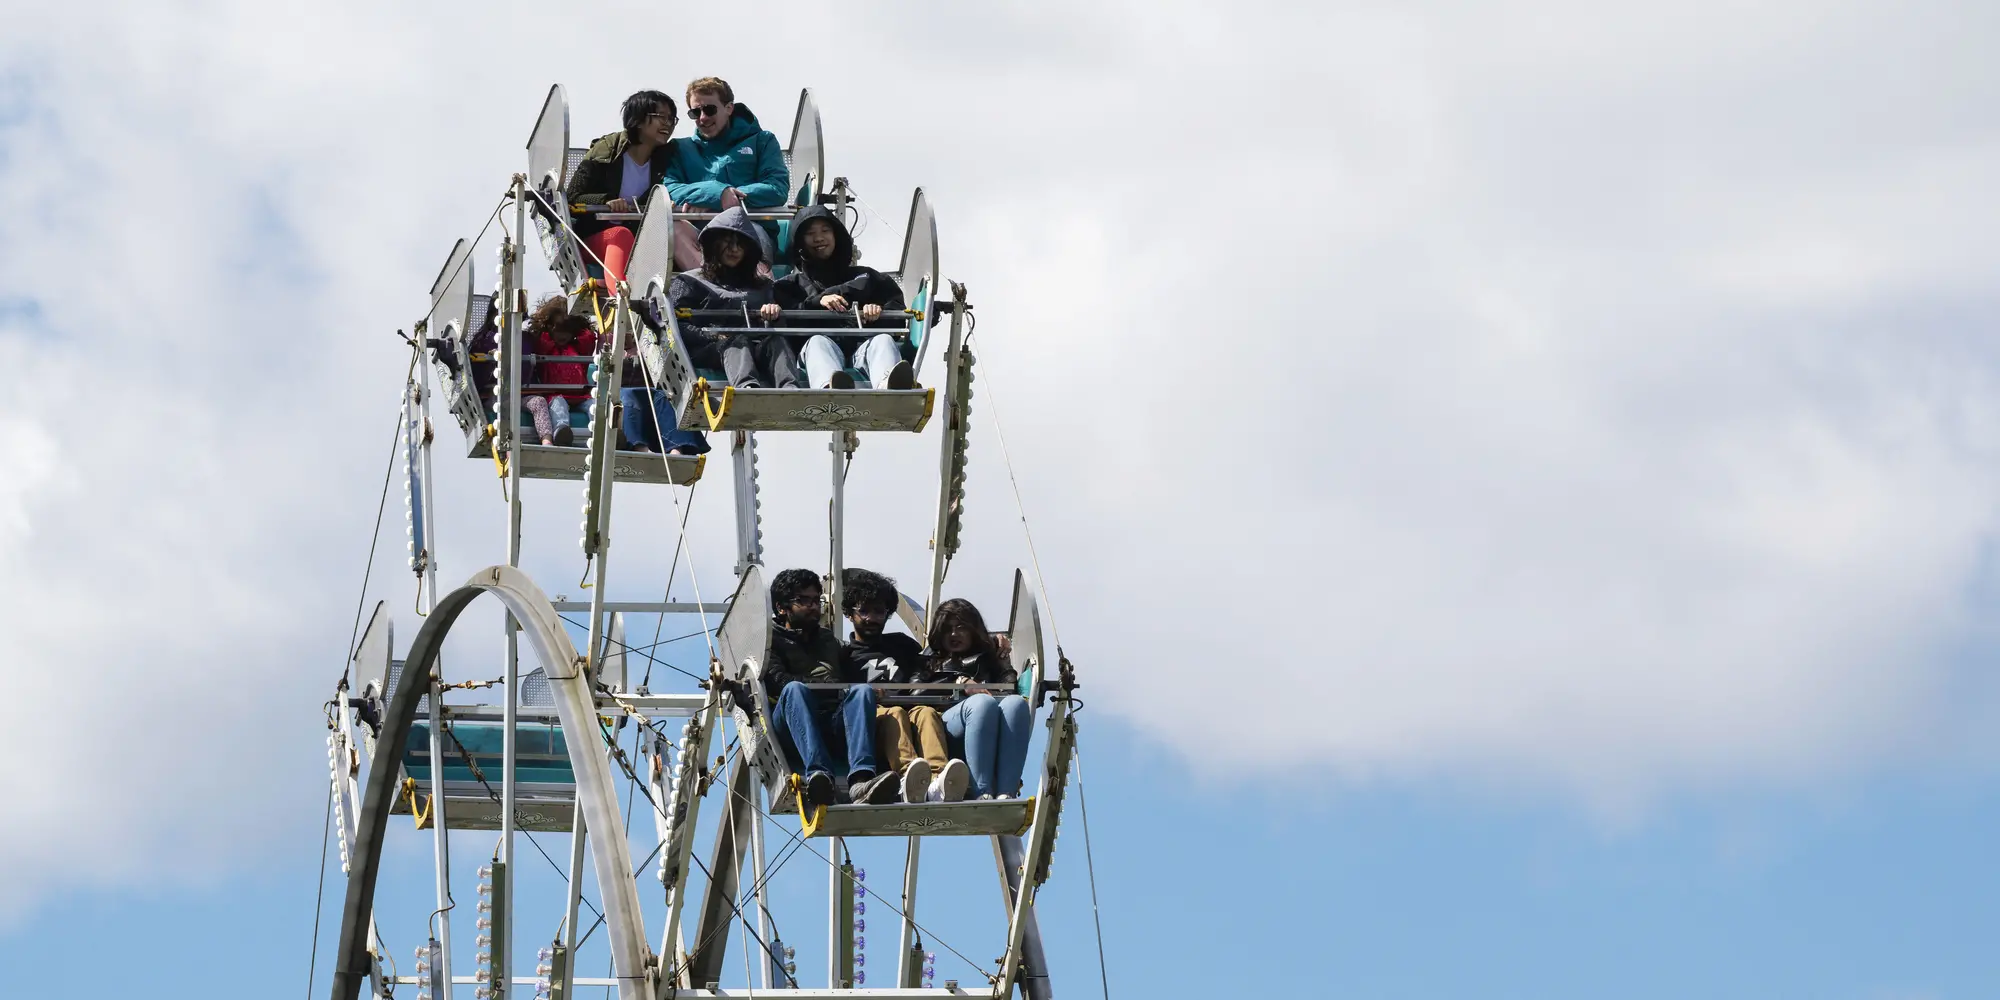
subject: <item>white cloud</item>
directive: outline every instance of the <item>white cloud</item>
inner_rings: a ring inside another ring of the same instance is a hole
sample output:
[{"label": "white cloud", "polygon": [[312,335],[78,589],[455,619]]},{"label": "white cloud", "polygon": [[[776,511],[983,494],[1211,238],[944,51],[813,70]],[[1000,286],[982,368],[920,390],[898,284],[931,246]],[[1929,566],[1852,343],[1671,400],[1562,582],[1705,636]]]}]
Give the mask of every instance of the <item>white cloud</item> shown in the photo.
[{"label": "white cloud", "polygon": [[[0,916],[67,887],[154,870],[163,844],[194,875],[311,816],[318,796],[316,706],[338,665],[404,357],[388,333],[412,320],[442,252],[491,209],[550,77],[569,85],[576,142],[610,128],[619,95],[714,70],[782,131],[797,86],[813,85],[826,112],[832,161],[888,219],[866,237],[872,259],[892,258],[910,185],[925,183],[939,207],[947,266],[979,303],[982,376],[967,552],[953,585],[1003,607],[1006,569],[1026,562],[987,417],[1000,402],[1065,637],[1098,710],[1128,718],[1209,771],[1273,775],[1311,764],[1353,779],[1447,776],[1623,801],[1734,782],[1795,781],[1985,750],[1974,735],[1992,707],[1972,666],[1995,506],[1994,359],[1977,334],[1994,301],[1997,75],[1975,47],[1993,28],[1984,8],[1906,7],[1894,20],[1821,5],[1726,9],[1383,12],[1113,5],[1048,12],[885,12],[824,25],[826,44],[777,56],[685,40],[639,61],[549,46],[575,24],[528,8],[506,17],[217,6],[192,19],[135,6],[82,23],[72,13],[18,13],[0,63],[0,302],[32,298],[40,312],[1,312],[0,594],[11,606],[0,733],[0,793],[24,820],[0,832],[0,868],[35,873],[5,888]],[[854,553],[918,588],[935,441],[869,439],[855,472]],[[824,441],[769,441],[765,464],[773,559],[812,564],[823,551]],[[483,469],[442,461],[446,580],[498,557],[500,516]],[[529,564],[552,592],[575,592],[574,490],[535,483]],[[635,490],[619,500],[624,592],[657,589],[671,499]],[[706,589],[726,587],[727,485],[714,476],[694,518]],[[377,596],[408,606],[393,526],[377,563]],[[278,790],[243,824],[245,788]],[[605,22],[647,24],[658,10],[633,7]]]}]

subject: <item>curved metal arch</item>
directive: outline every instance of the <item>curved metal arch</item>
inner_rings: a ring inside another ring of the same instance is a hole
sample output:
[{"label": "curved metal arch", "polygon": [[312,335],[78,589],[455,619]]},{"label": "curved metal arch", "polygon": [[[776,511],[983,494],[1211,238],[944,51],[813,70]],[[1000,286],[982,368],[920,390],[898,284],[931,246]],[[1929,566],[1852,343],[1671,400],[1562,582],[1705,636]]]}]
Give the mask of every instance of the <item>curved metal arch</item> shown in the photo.
[{"label": "curved metal arch", "polygon": [[[418,701],[426,692],[433,665],[452,624],[472,601],[488,591],[498,597],[518,622],[550,682],[562,724],[571,733],[587,733],[597,726],[595,707],[584,666],[546,595],[521,570],[495,565],[477,572],[466,583],[442,598],[414,640],[386,711],[376,759],[371,762],[345,900],[331,991],[332,1000],[355,1000],[370,968],[367,937],[388,816],[397,789],[394,757],[406,743]],[[621,1000],[644,1000],[651,996],[648,951],[626,843],[609,765],[594,740],[572,739],[569,750],[596,868]],[[594,831],[613,831],[613,835],[597,838]]]}]

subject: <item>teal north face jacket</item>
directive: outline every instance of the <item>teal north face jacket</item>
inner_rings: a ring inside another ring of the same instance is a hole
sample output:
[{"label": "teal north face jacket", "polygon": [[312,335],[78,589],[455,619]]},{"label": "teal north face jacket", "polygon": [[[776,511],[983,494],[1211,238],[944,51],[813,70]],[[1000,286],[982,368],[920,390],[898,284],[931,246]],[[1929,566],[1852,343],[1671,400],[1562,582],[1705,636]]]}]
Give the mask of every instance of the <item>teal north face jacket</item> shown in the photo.
[{"label": "teal north face jacket", "polygon": [[713,140],[702,137],[698,131],[692,136],[675,139],[675,155],[669,162],[663,182],[674,203],[717,209],[725,188],[736,187],[751,208],[782,206],[790,199],[790,178],[777,137],[763,128],[747,106],[738,103],[726,131]]}]

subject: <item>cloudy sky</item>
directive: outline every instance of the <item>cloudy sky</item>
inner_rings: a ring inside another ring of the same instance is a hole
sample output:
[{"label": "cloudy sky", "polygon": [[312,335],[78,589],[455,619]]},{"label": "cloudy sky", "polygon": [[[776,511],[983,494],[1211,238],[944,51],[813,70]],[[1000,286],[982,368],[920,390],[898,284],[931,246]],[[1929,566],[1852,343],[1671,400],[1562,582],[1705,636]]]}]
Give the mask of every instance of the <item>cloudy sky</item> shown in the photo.
[{"label": "cloudy sky", "polygon": [[[718,73],[782,138],[802,86],[824,109],[829,163],[868,203],[867,259],[893,261],[914,186],[937,205],[945,271],[972,289],[980,373],[966,553],[947,588],[998,608],[1027,553],[996,427],[1003,429],[1064,645],[1086,681],[1114,991],[1183,981],[1190,928],[1211,946],[1203,978],[1277,960],[1279,982],[1388,996],[1668,994],[1971,997],[1999,971],[1973,933],[2000,920],[1986,832],[2000,819],[1994,549],[2000,482],[2000,351],[1989,343],[2000,276],[1999,12],[1985,4],[1695,3],[1668,5],[1066,3],[969,12],[910,2],[824,14],[821,6],[8,4],[0,56],[0,424],[1,705],[0,953],[88,955],[105,927],[157,928],[187,914],[244,938],[285,989],[303,978],[323,782],[319,714],[346,650],[407,354],[399,344],[452,240],[477,233],[505,187],[549,83],[568,88],[575,145],[612,129],[624,94]],[[850,559],[921,581],[937,440],[870,437],[855,464]],[[695,491],[621,491],[614,595],[657,599],[681,504],[693,503],[694,579],[710,600],[729,589],[729,487],[720,475]],[[774,564],[823,562],[827,456],[820,438],[767,443],[766,532]],[[442,454],[440,557],[446,582],[504,558],[504,511],[491,470]],[[526,567],[551,592],[579,593],[574,484],[530,484]],[[394,485],[368,593],[416,629]],[[1094,988],[1087,899],[1069,882],[1065,966]],[[1186,865],[1193,883],[1167,894],[1151,878],[1157,865]]]}]

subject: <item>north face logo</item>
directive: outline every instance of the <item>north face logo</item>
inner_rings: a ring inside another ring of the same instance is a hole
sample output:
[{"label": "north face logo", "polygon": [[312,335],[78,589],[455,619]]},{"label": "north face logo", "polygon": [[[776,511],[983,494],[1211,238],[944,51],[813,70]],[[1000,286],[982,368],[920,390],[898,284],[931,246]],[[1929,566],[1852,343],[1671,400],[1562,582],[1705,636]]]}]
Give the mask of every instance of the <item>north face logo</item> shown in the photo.
[{"label": "north face logo", "polygon": [[736,152],[743,155],[754,155],[754,148],[750,146],[739,147],[739,148]]}]

